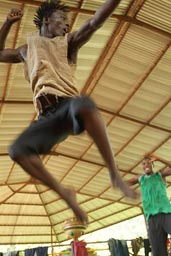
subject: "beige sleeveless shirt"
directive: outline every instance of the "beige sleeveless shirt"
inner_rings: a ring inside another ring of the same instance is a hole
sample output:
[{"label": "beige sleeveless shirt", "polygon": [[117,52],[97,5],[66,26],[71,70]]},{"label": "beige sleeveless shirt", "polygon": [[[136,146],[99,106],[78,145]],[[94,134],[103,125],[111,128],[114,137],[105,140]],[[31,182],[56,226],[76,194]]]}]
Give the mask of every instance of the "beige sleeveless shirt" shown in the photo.
[{"label": "beige sleeveless shirt", "polygon": [[28,44],[26,63],[25,61],[24,70],[25,76],[31,85],[33,93],[33,100],[36,110],[39,111],[37,98],[42,95],[51,94],[58,96],[65,97],[69,97],[78,96],[79,94],[75,86],[75,73],[76,65],[72,64],[70,65],[68,64],[67,53],[68,46],[67,35],[63,37],[48,38],[40,36],[36,34],[27,36],[27,46]]}]

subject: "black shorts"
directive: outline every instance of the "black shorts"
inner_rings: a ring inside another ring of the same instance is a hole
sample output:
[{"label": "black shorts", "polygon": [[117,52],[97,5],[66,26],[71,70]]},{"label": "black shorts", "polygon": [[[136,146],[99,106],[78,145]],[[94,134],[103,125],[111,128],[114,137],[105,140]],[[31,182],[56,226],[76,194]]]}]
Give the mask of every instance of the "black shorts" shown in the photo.
[{"label": "black shorts", "polygon": [[65,98],[59,98],[58,102],[47,109],[43,113],[39,115],[38,120],[33,122],[17,139],[12,145],[9,150],[9,153],[12,159],[22,155],[45,154],[49,153],[49,152],[54,145],[66,139],[70,135],[75,135],[79,134],[84,131],[84,127],[83,123],[81,119],[80,111],[86,109],[94,110],[97,109],[95,104],[89,97],[85,96],[79,96],[81,97]]}]

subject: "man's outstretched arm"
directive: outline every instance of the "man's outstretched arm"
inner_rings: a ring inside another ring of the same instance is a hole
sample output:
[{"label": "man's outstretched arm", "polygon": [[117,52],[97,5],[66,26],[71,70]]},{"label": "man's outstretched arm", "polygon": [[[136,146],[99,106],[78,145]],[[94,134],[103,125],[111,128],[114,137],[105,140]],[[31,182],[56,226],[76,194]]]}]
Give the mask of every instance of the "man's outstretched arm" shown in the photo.
[{"label": "man's outstretched arm", "polygon": [[22,14],[21,10],[16,9],[12,9],[10,13],[7,16],[5,21],[2,26],[0,30],[0,62],[13,63],[18,63],[22,61],[22,58],[20,52],[21,47],[17,49],[5,49],[5,46],[6,40],[12,25],[13,24],[18,21],[22,18]]},{"label": "man's outstretched arm", "polygon": [[158,156],[154,155],[152,155],[152,158],[156,160],[154,161],[159,161],[164,164],[171,168],[171,161],[168,161]]},{"label": "man's outstretched arm", "polygon": [[73,34],[72,42],[74,45],[74,47],[78,47],[79,48],[89,40],[93,33],[103,25],[103,24],[111,15],[120,2],[122,0],[106,0],[106,1],[95,13],[92,18],[88,20],[74,33]]},{"label": "man's outstretched arm", "polygon": [[160,171],[160,172],[163,178],[164,177],[171,175],[171,161],[168,161],[158,156],[153,154],[149,154],[149,156],[154,163],[154,161],[158,161],[160,162],[167,166],[166,168],[162,168]]},{"label": "man's outstretched arm", "polygon": [[103,25],[103,24],[111,15],[120,2],[120,0],[106,0],[106,2],[96,11],[94,15],[89,21],[89,25],[95,29],[97,29]]},{"label": "man's outstretched arm", "polygon": [[140,176],[136,176],[126,181],[129,186],[132,186],[139,183],[139,180]]}]

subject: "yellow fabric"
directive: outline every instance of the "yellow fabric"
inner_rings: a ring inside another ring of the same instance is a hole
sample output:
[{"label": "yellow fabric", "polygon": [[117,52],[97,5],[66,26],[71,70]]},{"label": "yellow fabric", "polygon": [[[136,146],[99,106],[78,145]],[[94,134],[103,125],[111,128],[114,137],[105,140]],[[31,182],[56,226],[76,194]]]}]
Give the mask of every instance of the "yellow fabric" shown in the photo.
[{"label": "yellow fabric", "polygon": [[24,70],[25,76],[31,85],[33,93],[33,99],[36,110],[39,111],[38,106],[37,98],[42,95],[47,94],[52,94],[58,96],[65,97],[69,97],[78,96],[79,94],[75,86],[75,73],[76,65],[68,65],[67,52],[68,44],[67,39],[67,35],[64,37],[60,37],[50,38],[42,37],[36,34],[27,36],[27,46],[28,44],[26,63],[25,61]]}]

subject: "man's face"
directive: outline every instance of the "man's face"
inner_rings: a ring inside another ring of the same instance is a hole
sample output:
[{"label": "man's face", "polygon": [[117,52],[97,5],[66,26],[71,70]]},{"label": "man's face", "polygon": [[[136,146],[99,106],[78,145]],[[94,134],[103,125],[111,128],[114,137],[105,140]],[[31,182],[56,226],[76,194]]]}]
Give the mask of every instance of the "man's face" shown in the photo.
[{"label": "man's face", "polygon": [[53,12],[51,16],[47,17],[46,17],[43,19],[43,23],[40,30],[40,35],[45,37],[52,38],[58,36],[63,36],[67,33],[69,29],[69,25],[68,20],[66,13],[61,10],[56,10],[58,11]]},{"label": "man's face", "polygon": [[142,162],[143,169],[145,174],[149,175],[153,173],[152,166],[152,164],[151,159],[147,158],[145,158]]}]

